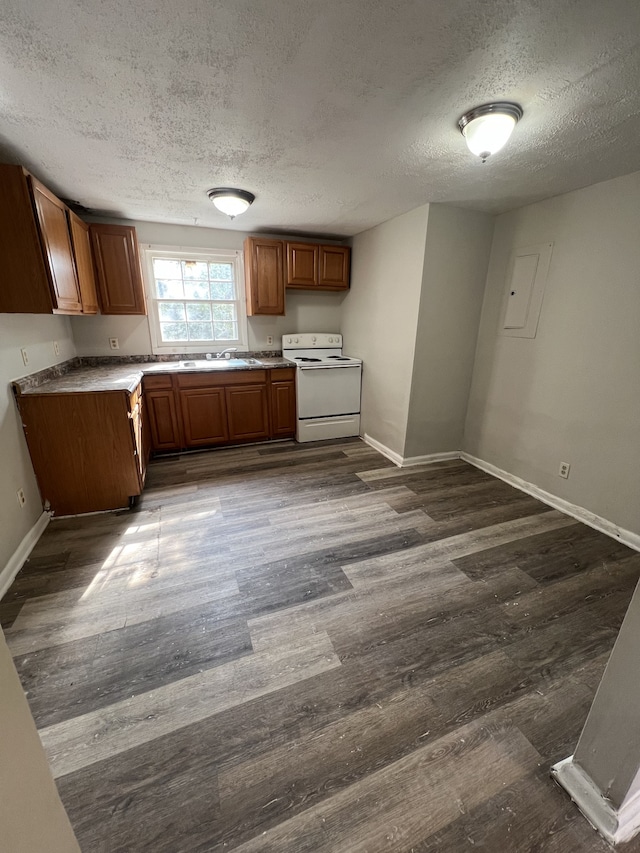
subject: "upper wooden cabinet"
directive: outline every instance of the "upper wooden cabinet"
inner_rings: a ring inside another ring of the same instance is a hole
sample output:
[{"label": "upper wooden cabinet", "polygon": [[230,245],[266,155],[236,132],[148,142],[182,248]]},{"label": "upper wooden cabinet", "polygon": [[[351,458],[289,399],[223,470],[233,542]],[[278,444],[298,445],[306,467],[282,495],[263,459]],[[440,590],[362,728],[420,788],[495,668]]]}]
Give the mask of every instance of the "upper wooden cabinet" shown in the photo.
[{"label": "upper wooden cabinet", "polygon": [[72,211],[68,210],[67,214],[69,226],[76,263],[76,271],[80,290],[83,314],[98,314],[98,305],[93,261],[89,233],[89,225],[83,221]]},{"label": "upper wooden cabinet", "polygon": [[252,237],[247,237],[244,243],[244,254],[245,278],[248,316],[263,315],[285,315],[284,286],[284,241]]},{"label": "upper wooden cabinet", "polygon": [[303,287],[309,286],[316,287],[318,280],[318,270],[319,246],[312,244],[287,242],[287,275],[286,282],[287,286],[297,285]]},{"label": "upper wooden cabinet", "polygon": [[42,243],[45,254],[55,305],[54,310],[66,313],[82,313],[82,308],[80,290],[77,277],[67,215],[67,207],[43,185],[32,176],[27,176],[31,187]]},{"label": "upper wooden cabinet", "polygon": [[67,216],[67,208],[58,198],[20,166],[0,164],[0,263],[5,284],[0,290],[0,312],[23,313],[51,313],[78,314],[82,312],[81,297]]},{"label": "upper wooden cabinet", "polygon": [[338,246],[320,246],[319,257],[318,287],[323,288],[340,290],[349,288],[350,256],[350,248]]},{"label": "upper wooden cabinet", "polygon": [[322,290],[346,290],[349,286],[349,272],[350,248],[342,246],[330,246],[306,243],[292,242],[286,242],[287,253],[286,286],[290,288]]},{"label": "upper wooden cabinet", "polygon": [[143,315],[147,314],[142,275],[135,228],[130,226],[91,224],[90,231],[101,312],[110,315]]}]

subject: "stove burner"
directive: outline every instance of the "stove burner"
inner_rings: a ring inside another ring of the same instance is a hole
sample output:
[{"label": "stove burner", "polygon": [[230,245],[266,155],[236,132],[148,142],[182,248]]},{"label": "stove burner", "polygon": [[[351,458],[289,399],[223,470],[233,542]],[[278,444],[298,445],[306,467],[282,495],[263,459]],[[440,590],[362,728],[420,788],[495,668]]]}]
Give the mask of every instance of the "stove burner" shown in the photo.
[{"label": "stove burner", "polygon": [[333,355],[327,356],[328,359],[332,359],[344,361],[348,361],[351,359],[348,357]]},{"label": "stove burner", "polygon": [[303,362],[319,362],[322,360],[318,358],[308,357],[295,357],[295,361],[296,360]]}]

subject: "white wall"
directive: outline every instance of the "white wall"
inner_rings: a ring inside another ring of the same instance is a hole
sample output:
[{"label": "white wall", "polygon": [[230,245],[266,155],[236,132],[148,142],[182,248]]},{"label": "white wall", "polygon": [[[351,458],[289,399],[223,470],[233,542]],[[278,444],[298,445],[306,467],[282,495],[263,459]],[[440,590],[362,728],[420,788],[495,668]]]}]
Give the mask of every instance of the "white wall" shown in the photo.
[{"label": "white wall", "polygon": [[[340,332],[341,305],[345,295],[338,293],[303,291],[286,291],[286,317],[253,317],[248,319],[249,350],[280,349],[282,335],[291,332]],[[79,354],[88,356],[149,354],[152,350],[147,317],[96,316],[71,318],[73,334]],[[247,235],[243,232],[145,222],[126,222],[136,227],[138,240],[142,244],[240,250]],[[109,346],[109,337],[119,337],[119,351],[113,352]],[[267,343],[267,335],[273,335],[273,346]]]},{"label": "white wall", "polygon": [[478,329],[494,226],[494,216],[440,204],[431,204],[429,210],[423,277],[419,311],[407,432],[404,455],[408,457],[459,450],[461,446],[472,374]]},{"label": "white wall", "polygon": [[0,629],[0,754],[0,850],[14,853],[79,853],[80,850],[61,802],[25,696],[3,635]]},{"label": "white wall", "polygon": [[[498,217],[490,263],[464,441],[464,450],[637,534],[640,528],[640,172],[518,209]],[[555,242],[536,339],[502,337],[497,334],[510,254],[514,248],[551,241]],[[561,460],[572,465],[568,481],[556,474]]]},{"label": "white wall", "polygon": [[[0,574],[24,537],[42,513],[42,505],[17,408],[9,383],[15,379],[68,359],[75,355],[75,347],[71,335],[69,319],[57,316],[0,314],[0,465],[1,477],[0,500]],[[21,488],[25,490],[26,504],[23,509],[18,505],[16,492]],[[30,365],[24,366],[20,351],[23,347],[27,349]],[[58,341],[60,349],[59,357],[54,355],[53,341]]]},{"label": "white wall", "polygon": [[404,449],[411,385],[411,380],[423,268],[429,206],[426,205],[355,236],[353,240],[351,288],[343,303],[342,328],[346,353],[363,359],[362,414],[361,431],[402,456]]}]

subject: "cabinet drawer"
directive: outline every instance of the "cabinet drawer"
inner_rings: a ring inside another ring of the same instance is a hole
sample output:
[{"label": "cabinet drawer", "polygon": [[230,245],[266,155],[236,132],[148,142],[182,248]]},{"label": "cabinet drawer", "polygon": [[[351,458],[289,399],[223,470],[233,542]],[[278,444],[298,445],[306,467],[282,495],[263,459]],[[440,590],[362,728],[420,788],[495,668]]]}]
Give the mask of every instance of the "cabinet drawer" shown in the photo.
[{"label": "cabinet drawer", "polygon": [[177,376],[178,387],[182,389],[185,388],[206,388],[232,385],[253,384],[266,383],[267,375],[266,370],[231,370],[227,371],[215,371],[199,373],[181,374]]},{"label": "cabinet drawer", "polygon": [[172,375],[167,373],[168,374],[150,375],[145,375],[143,380],[145,389],[154,390],[167,390],[172,388]]},{"label": "cabinet drawer", "polygon": [[271,370],[271,379],[272,383],[284,381],[294,380],[296,368],[279,368]]}]

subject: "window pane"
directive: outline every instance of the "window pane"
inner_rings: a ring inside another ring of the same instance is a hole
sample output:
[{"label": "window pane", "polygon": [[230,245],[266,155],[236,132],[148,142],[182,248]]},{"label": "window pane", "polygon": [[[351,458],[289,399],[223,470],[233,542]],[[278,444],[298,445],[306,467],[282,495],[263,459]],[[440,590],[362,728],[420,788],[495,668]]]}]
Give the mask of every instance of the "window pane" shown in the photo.
[{"label": "window pane", "polygon": [[181,280],[156,280],[156,294],[158,298],[178,299],[184,297],[183,286]]},{"label": "window pane", "polygon": [[208,280],[208,266],[206,262],[186,261],[182,261],[182,277],[186,280]]},{"label": "window pane", "polygon": [[187,319],[190,322],[200,321],[211,322],[212,313],[210,303],[198,304],[188,303],[186,307]]},{"label": "window pane", "polygon": [[158,304],[159,310],[159,316],[161,321],[183,321],[185,318],[185,307],[183,302],[163,302]]},{"label": "window pane", "polygon": [[229,263],[209,263],[209,277],[212,281],[216,280],[233,281],[233,265]]},{"label": "window pane", "polygon": [[213,320],[222,322],[227,321],[236,321],[236,315],[235,306],[231,304],[215,304],[212,306],[213,310]]},{"label": "window pane", "polygon": [[207,281],[202,282],[200,281],[185,281],[184,285],[186,298],[191,299],[201,299],[206,300],[210,299],[209,286]]},{"label": "window pane", "polygon": [[220,323],[216,322],[214,325],[214,339],[217,341],[236,340],[238,339],[237,332],[237,324],[232,322]]},{"label": "window pane", "polygon": [[211,281],[211,298],[223,300],[235,298],[235,293],[234,284],[231,280],[226,282],[220,281]]},{"label": "window pane", "polygon": [[189,341],[208,341],[213,340],[213,332],[211,323],[200,322],[196,323],[190,323],[188,328],[189,330]]},{"label": "window pane", "polygon": [[157,279],[181,279],[182,277],[181,266],[180,261],[160,258],[153,258],[154,277]]},{"label": "window pane", "polygon": [[160,325],[162,342],[187,341],[187,323],[161,323]]}]

